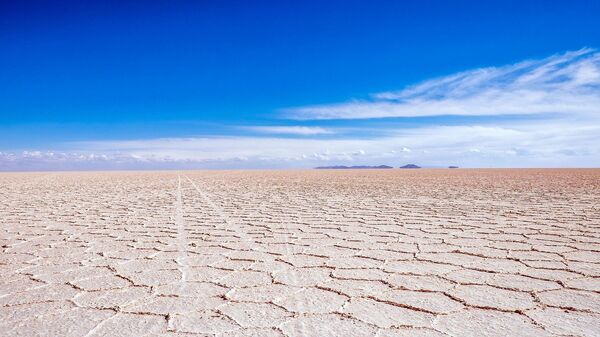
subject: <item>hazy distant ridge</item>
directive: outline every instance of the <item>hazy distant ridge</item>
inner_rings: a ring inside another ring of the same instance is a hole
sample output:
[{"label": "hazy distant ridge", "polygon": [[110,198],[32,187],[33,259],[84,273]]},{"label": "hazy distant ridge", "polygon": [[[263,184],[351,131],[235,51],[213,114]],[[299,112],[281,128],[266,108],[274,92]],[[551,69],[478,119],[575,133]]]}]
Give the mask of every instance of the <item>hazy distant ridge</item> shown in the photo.
[{"label": "hazy distant ridge", "polygon": [[349,166],[338,165],[334,166],[325,166],[315,167],[315,169],[392,169],[393,167],[385,165],[373,166],[366,166],[362,165],[358,166]]}]

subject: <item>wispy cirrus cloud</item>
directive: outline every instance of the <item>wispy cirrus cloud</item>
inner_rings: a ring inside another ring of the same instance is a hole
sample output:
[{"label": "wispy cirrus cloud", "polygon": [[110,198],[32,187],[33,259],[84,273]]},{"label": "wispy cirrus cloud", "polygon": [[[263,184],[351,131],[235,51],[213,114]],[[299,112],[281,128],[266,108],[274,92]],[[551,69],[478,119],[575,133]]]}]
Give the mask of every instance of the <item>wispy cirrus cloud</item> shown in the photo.
[{"label": "wispy cirrus cloud", "polygon": [[385,92],[372,95],[372,99],[285,109],[284,114],[290,118],[303,120],[334,119],[356,119],[398,117],[413,117],[451,115],[474,116],[497,115],[520,115],[552,113],[586,115],[600,113],[600,53],[593,49],[583,49],[538,60],[530,60],[507,66],[476,69],[426,81],[399,91]]},{"label": "wispy cirrus cloud", "polygon": [[[323,119],[346,119],[344,128],[327,128],[336,123],[320,122],[322,126],[274,125],[234,127],[235,132],[227,135],[72,142],[60,145],[61,151],[38,150],[0,152],[0,170],[68,169],[187,168],[305,168],[330,164],[378,165],[384,164],[397,166],[412,162],[427,166],[458,165],[468,167],[599,167],[600,161],[600,53],[589,48],[536,60],[530,60],[507,66],[472,70],[423,82],[399,91],[374,94],[369,100],[289,109],[285,111],[289,118],[318,120]],[[381,120],[377,126],[369,128],[358,119],[392,117],[417,117],[439,115],[461,115],[460,123],[445,123],[443,117],[433,124],[415,124],[410,127],[404,127]],[[498,116],[487,122],[472,116]],[[517,118],[513,115],[535,115],[535,118]],[[240,129],[251,132],[239,133]]]},{"label": "wispy cirrus cloud", "polygon": [[259,133],[274,134],[308,136],[328,134],[336,133],[333,130],[321,127],[301,126],[247,126],[242,128]]}]

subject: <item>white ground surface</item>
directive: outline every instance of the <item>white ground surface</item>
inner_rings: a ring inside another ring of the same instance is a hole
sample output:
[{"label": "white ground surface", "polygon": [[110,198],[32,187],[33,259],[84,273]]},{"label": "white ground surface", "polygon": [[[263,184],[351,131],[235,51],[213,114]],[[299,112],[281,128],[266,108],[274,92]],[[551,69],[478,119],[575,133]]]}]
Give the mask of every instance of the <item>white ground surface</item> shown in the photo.
[{"label": "white ground surface", "polygon": [[0,336],[363,336],[600,336],[600,170],[386,170],[382,171],[284,171],[77,173],[0,174]]}]

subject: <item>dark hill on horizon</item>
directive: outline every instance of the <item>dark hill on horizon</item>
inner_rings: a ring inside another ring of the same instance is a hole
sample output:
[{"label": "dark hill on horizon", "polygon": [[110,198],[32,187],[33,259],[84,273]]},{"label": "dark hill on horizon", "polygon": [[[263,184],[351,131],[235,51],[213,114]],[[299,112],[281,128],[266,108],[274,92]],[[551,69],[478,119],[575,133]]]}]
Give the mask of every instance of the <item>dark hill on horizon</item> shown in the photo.
[{"label": "dark hill on horizon", "polygon": [[413,164],[409,164],[405,165],[398,168],[405,169],[417,169],[421,168],[420,166]]}]

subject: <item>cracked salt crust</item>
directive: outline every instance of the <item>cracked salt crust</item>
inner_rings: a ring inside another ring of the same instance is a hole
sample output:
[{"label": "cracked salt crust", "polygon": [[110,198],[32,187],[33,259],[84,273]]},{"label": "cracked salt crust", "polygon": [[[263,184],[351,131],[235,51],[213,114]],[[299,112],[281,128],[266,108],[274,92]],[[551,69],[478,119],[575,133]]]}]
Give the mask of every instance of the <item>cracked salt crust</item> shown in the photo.
[{"label": "cracked salt crust", "polygon": [[0,173],[0,329],[2,336],[359,336],[600,336],[600,170],[378,170],[370,171],[236,171],[93,173]]}]

